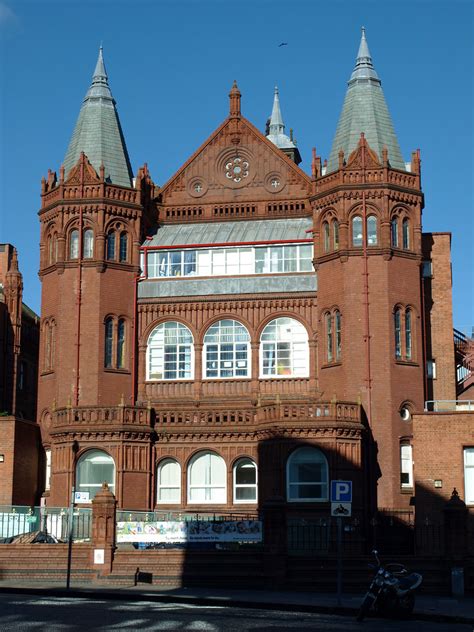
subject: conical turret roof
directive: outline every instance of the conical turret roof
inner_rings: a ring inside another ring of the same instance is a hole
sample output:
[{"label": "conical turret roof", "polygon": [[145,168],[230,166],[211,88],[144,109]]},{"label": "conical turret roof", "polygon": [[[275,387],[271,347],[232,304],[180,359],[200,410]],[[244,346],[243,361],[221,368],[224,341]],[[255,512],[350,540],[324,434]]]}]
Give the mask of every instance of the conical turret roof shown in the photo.
[{"label": "conical turret roof", "polygon": [[272,112],[269,123],[269,133],[267,136],[268,139],[281,149],[292,149],[296,147],[294,143],[285,133],[285,127],[281,113],[278,87],[275,86],[274,93],[274,98]]},{"label": "conical turret roof", "polygon": [[131,187],[133,176],[129,158],[116,106],[109,85],[103,57],[103,51],[101,45],[91,84],[85,96],[79,115],[64,161],[64,165],[66,177],[79,159],[81,152],[84,152],[98,174],[102,163],[105,168],[105,176],[107,180],[115,184]]},{"label": "conical turret roof", "polygon": [[347,161],[350,153],[357,147],[361,133],[364,133],[368,144],[378,155],[381,160],[383,147],[387,147],[389,161],[392,167],[404,170],[405,165],[382,89],[380,80],[374,68],[367,42],[364,28],[362,28],[361,40],[355,66],[349,81],[342,111],[338,124],[328,163],[328,172],[335,171],[338,167],[338,153],[343,150]]}]

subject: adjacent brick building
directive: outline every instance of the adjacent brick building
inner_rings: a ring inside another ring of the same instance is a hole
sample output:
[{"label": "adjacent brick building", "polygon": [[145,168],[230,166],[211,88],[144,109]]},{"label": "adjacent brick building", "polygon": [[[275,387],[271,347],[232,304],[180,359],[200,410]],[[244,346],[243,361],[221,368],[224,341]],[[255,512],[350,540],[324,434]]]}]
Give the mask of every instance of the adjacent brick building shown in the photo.
[{"label": "adjacent brick building", "polygon": [[354,483],[354,515],[366,519],[375,508],[408,509],[414,496],[413,450],[417,414],[423,413],[425,400],[456,400],[456,377],[451,308],[451,288],[448,234],[422,234],[421,152],[417,151],[404,163],[364,32],[328,163],[314,153],[310,176],[299,167],[301,157],[292,136],[286,136],[277,89],[266,135],[242,115],[240,92],[235,82],[230,92],[228,117],[165,185],[157,186],[144,164],[134,176],[101,52],[62,167],[43,180],[40,216],[42,301],[38,421],[50,468],[44,496],[48,505],[66,505],[73,486],[87,503],[106,479],[122,508],[252,512],[274,503],[292,520],[315,520],[329,513],[329,480],[350,478]]}]

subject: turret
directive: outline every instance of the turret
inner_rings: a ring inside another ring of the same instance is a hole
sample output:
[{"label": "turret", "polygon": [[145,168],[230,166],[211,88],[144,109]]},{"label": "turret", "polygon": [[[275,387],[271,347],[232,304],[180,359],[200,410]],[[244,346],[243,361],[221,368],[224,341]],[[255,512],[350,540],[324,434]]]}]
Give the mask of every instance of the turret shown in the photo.
[{"label": "turret", "polygon": [[266,135],[268,139],[292,159],[297,164],[301,164],[301,156],[295,142],[292,137],[292,130],[289,138],[285,133],[285,127],[281,113],[278,88],[275,85],[273,106],[271,116],[268,123],[268,131]]}]

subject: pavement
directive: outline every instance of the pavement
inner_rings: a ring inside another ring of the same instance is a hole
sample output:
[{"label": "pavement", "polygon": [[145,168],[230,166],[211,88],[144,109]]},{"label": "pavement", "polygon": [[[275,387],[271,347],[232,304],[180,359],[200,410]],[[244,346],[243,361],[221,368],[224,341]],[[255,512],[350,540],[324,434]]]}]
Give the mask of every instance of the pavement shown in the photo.
[{"label": "pavement", "polygon": [[[20,582],[4,580],[0,582],[0,593],[23,594],[64,597],[137,601],[155,601],[171,603],[186,603],[194,605],[212,605],[216,606],[303,612],[355,616],[364,595],[344,594],[339,601],[335,593],[321,593],[261,590],[241,590],[199,587],[166,589],[160,586],[142,584],[118,587],[104,583],[98,584],[71,582],[70,588],[57,584]],[[418,620],[474,624],[474,597],[453,597],[429,595],[421,593],[416,596],[415,610],[412,618]]]}]

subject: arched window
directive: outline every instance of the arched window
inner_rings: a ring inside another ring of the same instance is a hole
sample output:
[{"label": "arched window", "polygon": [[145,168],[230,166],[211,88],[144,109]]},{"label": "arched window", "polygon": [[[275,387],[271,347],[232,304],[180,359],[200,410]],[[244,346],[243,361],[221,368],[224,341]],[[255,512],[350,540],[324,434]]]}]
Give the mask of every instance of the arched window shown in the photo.
[{"label": "arched window", "polygon": [[113,317],[108,317],[105,322],[105,346],[104,361],[105,367],[110,368],[113,366],[113,348],[114,326]]},{"label": "arched window", "polygon": [[405,356],[409,361],[412,357],[412,314],[410,309],[406,309],[405,314]]},{"label": "arched window", "polygon": [[117,329],[117,368],[125,368],[125,319],[119,319]]},{"label": "arched window", "polygon": [[402,241],[403,249],[409,249],[410,247],[410,230],[409,221],[406,217],[402,223]]},{"label": "arched window", "polygon": [[206,378],[237,378],[248,377],[250,373],[250,337],[246,328],[239,322],[232,320],[221,320],[211,326],[205,334],[203,359],[204,363],[204,374]]},{"label": "arched window", "polygon": [[53,262],[53,246],[52,237],[50,234],[47,239],[47,243],[48,261],[48,265],[51,265]]},{"label": "arched window", "polygon": [[357,247],[361,247],[363,242],[362,218],[359,216],[354,216],[352,220],[352,242],[353,246]]},{"label": "arched window", "polygon": [[371,215],[367,217],[367,245],[372,246],[377,245],[378,241],[377,234],[377,219],[375,215]]},{"label": "arched window", "polygon": [[128,240],[127,233],[123,231],[120,235],[119,242],[119,261],[122,262],[126,262],[128,257],[127,258],[128,251],[127,253],[128,247]]},{"label": "arched window", "polygon": [[169,321],[161,324],[152,331],[148,340],[147,353],[147,380],[180,380],[193,378],[193,337],[189,329],[181,323]]},{"label": "arched window", "polygon": [[325,317],[326,325],[326,343],[327,361],[332,363],[333,357],[333,338],[332,315],[328,312]]},{"label": "arched window", "polygon": [[43,333],[44,335],[44,349],[43,368],[46,372],[54,369],[55,350],[55,324],[54,320],[49,320],[44,323]]},{"label": "arched window", "polygon": [[238,460],[234,466],[233,476],[234,484],[234,503],[252,503],[257,502],[257,468],[255,462],[249,458],[243,458]]},{"label": "arched window", "polygon": [[395,357],[399,360],[402,356],[402,350],[401,327],[401,310],[397,308],[394,314],[394,325],[395,347]]},{"label": "arched window", "polygon": [[56,232],[53,234],[52,241],[52,251],[53,263],[54,263],[58,261],[58,236]]},{"label": "arched window", "polygon": [[338,250],[339,248],[339,224],[337,220],[332,221],[333,231],[333,242],[334,250]]},{"label": "arched window", "polygon": [[391,243],[392,247],[397,248],[398,248],[399,244],[398,235],[398,219],[399,218],[395,217],[391,219]]},{"label": "arched window", "polygon": [[115,466],[112,457],[100,450],[89,450],[81,456],[77,463],[76,470],[76,491],[89,494],[89,500],[92,500],[97,492],[101,489],[103,482],[107,483],[111,492],[115,494]]},{"label": "arched window", "polygon": [[84,258],[93,258],[93,229],[86,229],[83,234],[83,254]]},{"label": "arched window", "polygon": [[287,498],[289,502],[328,501],[328,466],[326,458],[319,449],[311,447],[303,447],[294,451],[287,460]]},{"label": "arched window", "polygon": [[283,317],[270,321],[262,332],[260,346],[260,373],[262,377],[307,377],[309,373],[309,356],[308,335],[304,326],[298,321],[291,318]]},{"label": "arched window", "polygon": [[323,235],[324,251],[327,252],[330,250],[330,228],[329,223],[325,221],[322,226],[323,228]]},{"label": "arched window", "polygon": [[115,258],[115,240],[116,236],[114,231],[110,231],[107,235],[106,244],[106,259],[109,260],[114,260]]},{"label": "arched window", "polygon": [[340,312],[337,309],[334,313],[335,335],[335,355],[336,361],[340,360],[341,356],[342,344],[341,318]]},{"label": "arched window", "polygon": [[79,232],[76,228],[70,232],[69,257],[71,259],[79,259]]},{"label": "arched window", "polygon": [[212,452],[200,452],[192,458],[189,464],[188,473],[188,503],[226,503],[226,481],[227,479],[226,466],[223,458]]},{"label": "arched window", "polygon": [[167,458],[159,463],[157,475],[157,503],[181,503],[181,469],[179,464],[175,459]]}]

